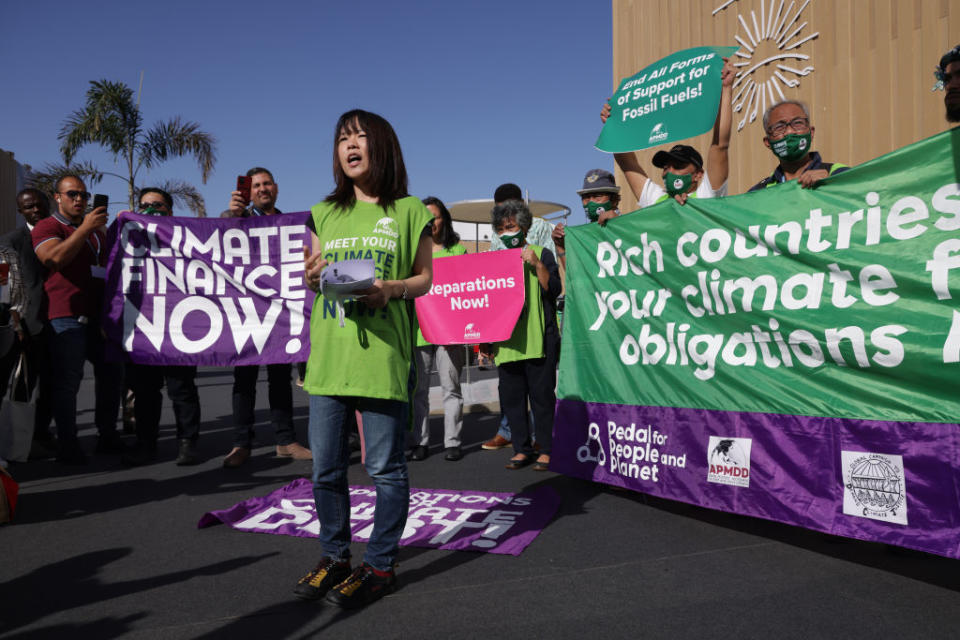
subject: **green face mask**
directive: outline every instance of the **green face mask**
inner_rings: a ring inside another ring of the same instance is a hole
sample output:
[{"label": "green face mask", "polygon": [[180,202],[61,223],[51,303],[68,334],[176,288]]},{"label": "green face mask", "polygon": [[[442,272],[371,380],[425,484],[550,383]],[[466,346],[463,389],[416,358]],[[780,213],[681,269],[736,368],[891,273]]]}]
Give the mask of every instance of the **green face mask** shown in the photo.
[{"label": "green face mask", "polygon": [[584,205],[584,210],[588,219],[592,222],[597,222],[601,213],[607,211],[611,211],[613,210],[611,202],[600,203],[589,201]]},{"label": "green face mask", "polygon": [[522,244],[523,240],[523,232],[517,232],[512,234],[500,234],[499,237],[505,246],[509,249],[519,248]]},{"label": "green face mask", "polygon": [[691,186],[693,181],[693,174],[678,174],[667,172],[664,177],[665,187],[667,193],[671,196],[675,196],[687,192]]},{"label": "green face mask", "polygon": [[773,153],[782,160],[793,161],[801,159],[809,152],[811,144],[811,133],[800,134],[790,133],[780,140],[770,142],[770,147]]}]

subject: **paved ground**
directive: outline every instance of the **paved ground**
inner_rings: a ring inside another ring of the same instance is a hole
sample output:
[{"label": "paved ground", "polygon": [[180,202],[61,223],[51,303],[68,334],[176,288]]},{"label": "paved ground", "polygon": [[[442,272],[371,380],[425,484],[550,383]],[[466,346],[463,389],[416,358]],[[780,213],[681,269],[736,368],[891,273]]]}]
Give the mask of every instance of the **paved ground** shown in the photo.
[{"label": "paved ground", "polygon": [[[542,638],[720,638],[957,637],[960,624],[960,562],[918,553],[893,551],[882,545],[837,540],[805,530],[658,500],[548,473],[503,470],[509,451],[483,452],[478,445],[494,432],[497,414],[470,413],[465,426],[466,457],[454,464],[437,455],[409,467],[413,487],[514,492],[547,483],[564,496],[559,515],[519,557],[404,548],[400,556],[400,590],[366,610],[351,615],[327,606],[296,601],[289,595],[294,582],[315,562],[319,551],[314,540],[239,532],[220,526],[198,531],[195,525],[201,514],[274,489],[309,472],[309,465],[274,459],[265,409],[258,412],[260,446],[246,469],[225,471],[219,464],[230,445],[230,372],[206,369],[200,377],[204,416],[201,447],[206,463],[183,469],[172,465],[175,450],[169,407],[165,407],[160,463],[132,470],[120,468],[115,458],[96,456],[89,468],[62,468],[49,461],[15,465],[12,471],[23,486],[17,522],[0,528],[0,638],[308,638],[324,632],[347,638]],[[82,391],[80,419],[87,447],[93,446],[90,380]],[[296,391],[297,432],[303,437],[306,423],[306,395]],[[359,464],[352,465],[351,484],[369,484]],[[443,429],[440,417],[431,425],[438,440]],[[261,381],[260,398],[266,402],[266,384]]]}]

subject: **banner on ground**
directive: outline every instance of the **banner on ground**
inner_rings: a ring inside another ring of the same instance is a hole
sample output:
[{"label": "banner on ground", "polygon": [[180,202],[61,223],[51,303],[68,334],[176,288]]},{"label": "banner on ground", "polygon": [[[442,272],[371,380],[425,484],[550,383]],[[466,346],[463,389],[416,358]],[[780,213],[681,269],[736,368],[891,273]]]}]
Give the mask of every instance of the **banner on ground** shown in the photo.
[{"label": "banner on ground", "polygon": [[[534,491],[522,494],[411,489],[408,517],[400,545],[455,550],[470,550],[501,554],[518,555],[526,548],[553,517],[559,505],[559,495],[549,487],[542,487]],[[205,528],[222,522],[237,530],[317,538],[320,524],[317,519],[311,481],[300,478],[266,496],[248,499],[228,509],[204,514],[197,528]],[[352,541],[367,542],[373,529],[376,494],[374,487],[350,486]]]},{"label": "banner on ground", "polygon": [[306,226],[307,212],[246,218],[202,219],[151,216],[122,212],[111,230],[111,246],[105,297],[104,329],[111,342],[120,345],[134,363],[158,365],[188,364],[222,366],[306,361],[309,353],[309,315],[314,295],[304,284],[303,245],[309,243]]},{"label": "banner on ground", "polygon": [[771,519],[836,534],[899,545],[960,558],[960,396],[955,388],[960,366],[960,172],[960,129],[954,129],[881,157],[823,182],[817,189],[801,189],[795,181],[743,196],[690,200],[682,207],[672,200],[613,220],[604,227],[591,224],[567,230],[567,292],[552,470],[712,508]]},{"label": "banner on ground", "polygon": [[697,136],[711,129],[715,124],[721,93],[721,73],[724,57],[732,56],[738,47],[697,47],[677,52],[645,68],[636,74],[623,80],[609,103],[612,109],[595,145],[599,150],[613,153],[635,151]]},{"label": "banner on ground", "polygon": [[433,260],[433,284],[428,294],[416,299],[417,318],[424,337],[428,342],[438,345],[488,343],[509,340],[523,307],[525,297],[522,249],[513,249],[440,258]]}]

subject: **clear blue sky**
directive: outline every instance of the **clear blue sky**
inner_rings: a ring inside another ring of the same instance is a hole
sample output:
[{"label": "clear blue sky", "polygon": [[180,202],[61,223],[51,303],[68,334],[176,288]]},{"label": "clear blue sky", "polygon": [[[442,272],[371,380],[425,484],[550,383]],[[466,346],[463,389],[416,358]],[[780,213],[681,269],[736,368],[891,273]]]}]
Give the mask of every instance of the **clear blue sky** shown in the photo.
[{"label": "clear blue sky", "polygon": [[[188,180],[200,188],[211,216],[225,208],[237,175],[258,164],[272,169],[280,188],[278,206],[287,211],[307,209],[331,191],[332,128],[341,112],[359,107],[384,115],[396,128],[403,148],[413,196],[436,195],[446,202],[489,197],[500,182],[515,181],[534,198],[564,203],[574,211],[571,223],[586,222],[576,192],[587,170],[597,167],[613,170],[613,157],[592,148],[600,129],[599,110],[611,90],[611,3],[562,1],[396,2],[184,2],[176,0],[160,3],[100,2],[62,4],[71,10],[35,2],[7,2],[0,28],[0,84],[6,91],[0,106],[0,148],[14,152],[18,161],[37,167],[59,158],[57,134],[66,115],[82,106],[90,79],[121,81],[136,89],[141,69],[145,74],[141,105],[146,125],[175,116],[198,122],[218,139],[218,159],[213,177],[204,185],[194,161],[173,160],[139,181],[143,184],[168,178]],[[127,199],[123,183],[107,176],[93,191],[109,193],[115,213]],[[90,145],[77,154],[113,171],[112,157]]]}]

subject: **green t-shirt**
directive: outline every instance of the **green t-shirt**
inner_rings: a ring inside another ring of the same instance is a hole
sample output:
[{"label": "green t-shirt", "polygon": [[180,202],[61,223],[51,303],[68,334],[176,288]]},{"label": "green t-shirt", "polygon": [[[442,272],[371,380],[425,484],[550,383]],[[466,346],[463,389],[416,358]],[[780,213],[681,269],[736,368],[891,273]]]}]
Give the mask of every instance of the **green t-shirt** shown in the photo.
[{"label": "green t-shirt", "polygon": [[[458,243],[449,248],[443,247],[432,254],[433,259],[456,256],[467,254],[467,250],[462,244]],[[416,346],[419,347],[427,346],[432,344],[425,340],[419,327],[416,316],[414,313],[414,320],[417,324],[417,335]]]},{"label": "green t-shirt", "polygon": [[[408,384],[413,342],[412,302],[396,299],[390,300],[384,309],[369,309],[360,301],[343,302],[345,327],[339,327],[335,303],[317,294],[310,319],[311,347],[303,389],[312,395],[341,395],[409,401]],[[357,202],[348,210],[336,209],[334,204],[323,202],[310,209],[324,258],[329,262],[353,259],[373,259],[376,266],[376,276],[385,281],[410,277],[419,241],[433,217],[417,197],[407,197],[397,201],[388,211],[376,204]]]}]

